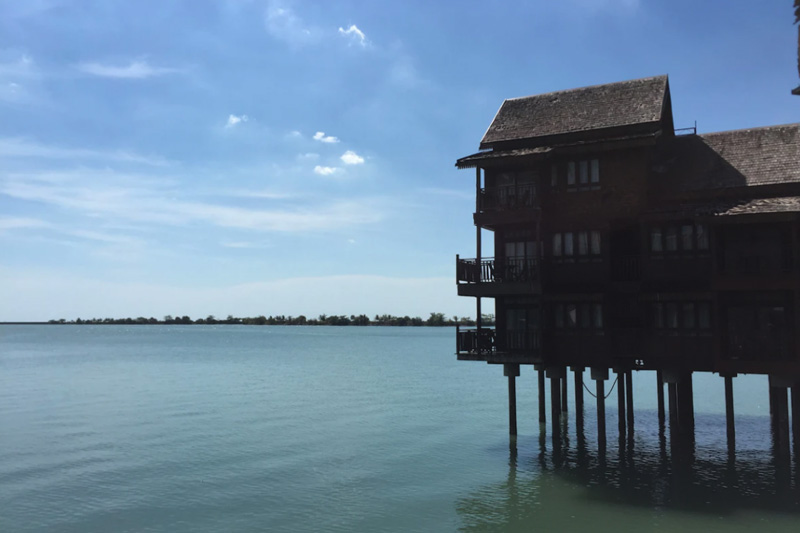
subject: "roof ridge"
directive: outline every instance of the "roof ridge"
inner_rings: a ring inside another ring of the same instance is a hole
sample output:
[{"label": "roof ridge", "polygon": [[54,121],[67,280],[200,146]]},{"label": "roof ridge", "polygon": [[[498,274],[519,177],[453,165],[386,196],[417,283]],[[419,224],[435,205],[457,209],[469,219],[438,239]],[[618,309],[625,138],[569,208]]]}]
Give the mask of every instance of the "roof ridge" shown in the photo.
[{"label": "roof ridge", "polygon": [[503,102],[519,100],[530,98],[535,98],[558,94],[561,94],[590,89],[606,86],[617,85],[633,82],[639,82],[648,81],[661,78],[668,80],[668,74],[663,74],[661,75],[651,76],[642,78],[638,78],[613,82],[590,85],[576,88],[565,89],[517,97],[509,98],[505,99]]},{"label": "roof ridge", "polygon": [[732,130],[728,130],[698,134],[698,136],[703,137],[749,131],[758,130],[762,130],[782,128],[789,127],[800,127],[800,122],[796,122],[792,123],[780,124],[774,125],[762,126],[746,128],[741,128]]}]

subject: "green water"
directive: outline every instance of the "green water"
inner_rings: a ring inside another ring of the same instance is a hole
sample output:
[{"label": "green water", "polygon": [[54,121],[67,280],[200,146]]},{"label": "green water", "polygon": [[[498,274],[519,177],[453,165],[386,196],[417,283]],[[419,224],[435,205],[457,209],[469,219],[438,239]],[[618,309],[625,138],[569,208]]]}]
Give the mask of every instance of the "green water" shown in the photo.
[{"label": "green water", "polygon": [[499,367],[455,361],[453,329],[205,326],[0,326],[0,531],[366,531],[674,531],[741,530],[796,531],[800,510],[793,472],[773,461],[770,445],[766,379],[742,376],[735,381],[738,454],[732,464],[726,452],[722,379],[716,376],[695,376],[697,432],[694,462],[673,461],[656,424],[654,376],[635,373],[636,429],[632,443],[617,442],[615,410],[608,406],[609,441],[605,456],[597,456],[593,402],[587,395],[585,432],[577,432],[572,404],[561,447],[554,449],[550,434],[540,435],[534,373],[525,367],[517,384],[520,437],[511,445],[507,433],[506,382]]}]

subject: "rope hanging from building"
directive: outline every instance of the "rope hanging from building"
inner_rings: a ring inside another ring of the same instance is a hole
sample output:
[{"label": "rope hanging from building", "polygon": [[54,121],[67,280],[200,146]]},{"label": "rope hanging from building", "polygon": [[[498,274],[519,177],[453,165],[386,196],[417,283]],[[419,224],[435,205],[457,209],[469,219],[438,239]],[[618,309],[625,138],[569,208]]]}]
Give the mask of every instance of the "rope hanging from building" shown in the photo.
[{"label": "rope hanging from building", "polygon": [[[617,376],[609,391],[604,397],[604,399],[606,399],[610,396],[614,389],[616,385],[619,378],[619,376]],[[597,398],[597,396],[593,393],[590,390],[586,385],[587,384],[583,383],[584,388],[592,397]]]}]

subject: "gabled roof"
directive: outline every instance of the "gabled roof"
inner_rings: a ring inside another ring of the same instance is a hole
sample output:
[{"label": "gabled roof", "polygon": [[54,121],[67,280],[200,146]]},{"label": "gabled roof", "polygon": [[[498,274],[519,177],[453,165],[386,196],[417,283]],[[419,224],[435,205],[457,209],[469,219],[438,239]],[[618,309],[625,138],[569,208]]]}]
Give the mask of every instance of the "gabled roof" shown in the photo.
[{"label": "gabled roof", "polygon": [[661,122],[665,101],[668,97],[668,79],[666,75],[574,89],[505,100],[482,139],[480,148],[488,148],[497,143],[526,140],[629,126],[652,126],[655,130]]},{"label": "gabled roof", "polygon": [[665,177],[681,190],[690,191],[747,187],[792,183],[800,183],[800,124],[783,125],[712,133],[695,136],[679,137],[675,139],[675,156]]}]

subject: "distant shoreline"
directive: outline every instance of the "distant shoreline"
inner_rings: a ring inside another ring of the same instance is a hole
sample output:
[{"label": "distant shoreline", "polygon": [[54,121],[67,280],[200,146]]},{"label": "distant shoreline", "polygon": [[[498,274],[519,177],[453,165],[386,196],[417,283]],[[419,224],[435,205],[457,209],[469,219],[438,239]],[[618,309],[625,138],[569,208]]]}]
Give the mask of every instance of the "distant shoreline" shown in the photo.
[{"label": "distant shoreline", "polygon": [[[420,317],[377,315],[372,319],[365,315],[321,315],[316,318],[308,318],[302,314],[296,317],[281,315],[276,316],[238,317],[229,316],[224,319],[218,319],[212,315],[205,318],[193,319],[187,316],[174,317],[168,314],[162,321],[153,317],[86,319],[79,318],[72,320],[61,319],[44,321],[2,321],[0,325],[251,325],[258,326],[279,325],[302,326],[375,326],[412,327],[436,327],[475,326],[477,322],[469,317],[457,317],[448,318],[442,313],[433,312],[427,320]],[[482,315],[482,325],[494,325],[494,315]]]}]

